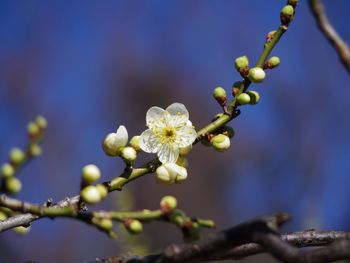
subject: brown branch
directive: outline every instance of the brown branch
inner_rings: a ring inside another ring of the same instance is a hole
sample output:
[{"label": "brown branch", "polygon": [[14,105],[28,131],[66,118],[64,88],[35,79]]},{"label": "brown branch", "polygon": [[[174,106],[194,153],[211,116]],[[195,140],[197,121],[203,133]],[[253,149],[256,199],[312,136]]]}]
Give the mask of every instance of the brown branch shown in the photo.
[{"label": "brown branch", "polygon": [[325,13],[323,4],[321,0],[309,0],[309,6],[318,26],[320,30],[330,43],[335,49],[342,63],[350,74],[350,49],[346,43],[342,39],[338,34],[331,24],[328,18]]},{"label": "brown branch", "polygon": [[[264,219],[259,219],[244,223],[228,230],[217,234],[208,239],[194,244],[184,245],[173,245],[167,248],[164,253],[142,257],[130,255],[111,257],[104,259],[97,259],[91,262],[100,262],[111,263],[115,262],[122,263],[151,263],[155,262],[160,263],[167,262],[192,262],[218,260],[239,259],[249,256],[268,252],[283,262],[330,262],[338,260],[350,258],[350,233],[339,231],[321,231],[309,230],[292,233],[279,236],[271,226],[274,217],[271,217],[272,221]],[[321,246],[329,246],[310,250],[301,250],[298,248],[309,247],[318,247]],[[260,243],[249,243],[238,246],[235,245],[245,242],[246,239]],[[235,247],[228,250],[229,244]]]}]

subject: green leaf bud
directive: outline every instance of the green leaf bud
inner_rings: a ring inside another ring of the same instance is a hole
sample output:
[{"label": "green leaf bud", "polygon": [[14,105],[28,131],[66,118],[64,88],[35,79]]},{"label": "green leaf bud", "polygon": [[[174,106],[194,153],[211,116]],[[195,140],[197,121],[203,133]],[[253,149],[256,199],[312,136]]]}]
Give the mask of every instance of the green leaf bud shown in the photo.
[{"label": "green leaf bud", "polygon": [[211,141],[212,145],[216,151],[223,152],[227,150],[230,146],[230,140],[228,136],[221,134],[214,136],[212,140]]},{"label": "green leaf bud", "polygon": [[82,168],[82,173],[81,175],[83,180],[87,183],[92,183],[100,179],[101,175],[100,169],[95,165],[94,164],[90,164],[85,166]]},{"label": "green leaf bud", "polygon": [[271,69],[277,67],[280,63],[280,58],[276,56],[274,56],[270,58],[265,64],[267,68]]},{"label": "green leaf bud", "polygon": [[126,147],[121,150],[121,157],[128,163],[132,163],[135,159],[136,161],[137,155],[137,154],[136,150],[132,147]]},{"label": "green leaf bud", "polygon": [[22,188],[22,184],[20,180],[18,178],[14,177],[10,177],[6,179],[4,184],[6,191],[8,191],[10,193],[15,194],[19,192]]},{"label": "green leaf bud", "polygon": [[37,157],[41,155],[42,154],[42,150],[40,146],[41,145],[35,144],[31,144],[29,147],[29,154],[34,157]]},{"label": "green leaf bud", "polygon": [[87,186],[81,190],[80,194],[83,201],[89,204],[95,204],[101,201],[101,197],[99,192],[97,188],[94,186],[91,185]]},{"label": "green leaf bud", "polygon": [[135,219],[128,219],[124,224],[126,228],[129,232],[129,233],[134,234],[138,234],[142,232],[143,230],[143,226],[141,222],[139,220]]},{"label": "green leaf bud", "polygon": [[29,233],[31,227],[18,226],[18,227],[13,228],[13,231],[17,234],[24,235]]},{"label": "green leaf bud", "polygon": [[250,104],[253,105],[257,104],[260,100],[260,96],[258,92],[256,91],[248,91],[247,93],[250,97]]},{"label": "green leaf bud", "polygon": [[213,96],[220,105],[224,105],[227,101],[227,97],[225,89],[224,89],[221,87],[216,87],[213,91]]},{"label": "green leaf bud", "polygon": [[25,157],[26,159],[25,154],[21,149],[17,148],[13,148],[10,152],[10,162],[16,166],[21,165],[23,161],[24,163]]},{"label": "green leaf bud", "polygon": [[126,126],[120,125],[116,133],[111,133],[107,135],[103,141],[102,146],[103,149],[106,155],[113,156],[117,156],[120,154],[120,150],[124,147],[125,147],[128,141],[128,133],[125,127]]},{"label": "green leaf bud", "polygon": [[38,136],[40,133],[40,128],[36,122],[29,122],[27,126],[27,131],[29,135],[29,136],[34,137]]},{"label": "green leaf bud", "polygon": [[130,141],[129,143],[131,147],[132,147],[137,151],[141,151],[140,145],[139,144],[140,136],[133,136]]},{"label": "green leaf bud", "polygon": [[266,75],[263,69],[259,67],[254,67],[255,68],[251,68],[249,71],[248,77],[251,82],[255,83],[259,83],[263,81]]},{"label": "green leaf bud", "polygon": [[99,222],[99,226],[103,229],[107,231],[108,231],[112,230],[113,226],[113,221],[111,219],[107,218],[102,218]]},{"label": "green leaf bud", "polygon": [[36,123],[41,130],[45,130],[46,129],[48,124],[46,118],[42,116],[38,116],[36,119]]},{"label": "green leaf bud", "polygon": [[108,192],[108,190],[106,186],[102,184],[97,184],[96,187],[100,195],[101,199],[103,199],[107,196]]},{"label": "green leaf bud", "polygon": [[6,163],[2,165],[1,170],[1,174],[3,178],[8,178],[12,177],[15,173],[15,169],[14,168],[11,164],[7,163]]},{"label": "green leaf bud", "polygon": [[185,155],[189,153],[190,152],[192,148],[192,144],[189,145],[185,147],[180,147],[179,150],[179,154],[181,155]]},{"label": "green leaf bud", "polygon": [[249,61],[247,56],[242,56],[235,59],[235,68],[239,71],[240,71],[245,68],[249,67]]},{"label": "green leaf bud", "polygon": [[177,206],[177,199],[175,197],[168,195],[163,197],[160,202],[160,206],[161,210],[165,213],[169,213],[174,210]]},{"label": "green leaf bud", "polygon": [[240,105],[244,105],[250,103],[250,99],[251,99],[249,95],[246,93],[241,93],[239,96],[238,94],[237,101]]}]

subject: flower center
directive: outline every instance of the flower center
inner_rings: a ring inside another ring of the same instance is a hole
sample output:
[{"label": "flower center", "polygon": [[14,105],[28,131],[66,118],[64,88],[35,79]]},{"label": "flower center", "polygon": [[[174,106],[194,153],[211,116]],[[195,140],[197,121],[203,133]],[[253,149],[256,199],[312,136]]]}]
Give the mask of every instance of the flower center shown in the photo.
[{"label": "flower center", "polygon": [[162,143],[165,143],[174,142],[176,138],[176,132],[174,128],[170,127],[167,127],[163,128],[163,129],[161,133]]}]

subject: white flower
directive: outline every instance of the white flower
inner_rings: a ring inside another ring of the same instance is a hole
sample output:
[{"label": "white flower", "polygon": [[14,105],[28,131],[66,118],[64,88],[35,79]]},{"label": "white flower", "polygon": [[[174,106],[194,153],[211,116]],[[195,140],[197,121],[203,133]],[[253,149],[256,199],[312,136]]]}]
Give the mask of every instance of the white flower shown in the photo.
[{"label": "white flower", "polygon": [[105,153],[110,156],[116,156],[120,154],[120,149],[126,145],[128,141],[128,133],[125,127],[126,126],[120,125],[116,133],[111,133],[107,135],[103,141],[102,146]]},{"label": "white flower", "polygon": [[146,114],[146,124],[149,128],[140,135],[140,148],[144,151],[150,153],[158,153],[159,160],[163,163],[174,163],[177,161],[179,154],[179,148],[186,147],[192,144],[196,138],[197,134],[189,119],[189,114],[185,106],[179,103],[173,103],[165,110],[159,107],[151,107]]},{"label": "white flower", "polygon": [[157,181],[161,183],[168,184],[179,183],[187,179],[187,172],[186,168],[180,166],[174,163],[166,163],[157,168],[156,173],[156,177]]}]

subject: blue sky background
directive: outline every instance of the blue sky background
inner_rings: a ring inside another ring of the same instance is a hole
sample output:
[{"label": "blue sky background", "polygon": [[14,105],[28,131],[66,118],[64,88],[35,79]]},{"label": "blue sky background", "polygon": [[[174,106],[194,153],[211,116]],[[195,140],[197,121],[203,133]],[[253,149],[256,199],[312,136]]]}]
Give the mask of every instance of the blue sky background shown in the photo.
[{"label": "blue sky background", "polygon": [[[285,1],[268,0],[224,1],[134,1],[0,1],[0,160],[6,161],[11,146],[24,147],[26,140],[25,128],[27,123],[41,113],[49,119],[49,128],[43,145],[44,155],[30,164],[20,175],[24,187],[19,197],[25,200],[41,203],[51,196],[55,201],[79,192],[80,168],[87,163],[95,163],[102,169],[104,181],[123,171],[122,162],[105,156],[100,148],[102,138],[121,124],[125,125],[131,135],[141,133],[145,128],[145,114],[148,108],[155,105],[165,107],[174,102],[182,102],[188,107],[192,122],[199,128],[206,124],[220,110],[211,96],[213,88],[220,85],[229,91],[233,82],[240,79],[233,66],[234,58],[246,54],[254,64],[261,52],[266,34],[279,25],[279,11]],[[221,229],[256,216],[285,211],[293,215],[293,221],[284,229],[289,231],[310,228],[350,230],[350,198],[350,125],[348,113],[350,109],[349,75],[339,62],[336,54],[317,29],[306,2],[302,1],[290,29],[272,53],[281,57],[280,68],[268,72],[266,82],[251,87],[260,92],[262,99],[259,105],[242,107],[242,115],[231,123],[236,132],[231,149],[222,155],[200,145],[194,149],[190,157],[189,178],[184,184],[168,187],[156,184],[150,174],[127,187],[135,195],[135,208],[157,208],[160,198],[167,193],[178,197],[181,206],[191,215],[214,218]],[[71,263],[119,253],[124,239],[112,241],[91,227],[66,219],[37,221],[27,236],[18,236],[11,232],[0,235],[0,261],[11,262],[33,260],[52,262],[59,258]],[[170,226],[158,223],[147,226],[143,237],[152,252],[180,239],[178,231]],[[350,43],[350,31],[348,14],[349,2],[345,0],[325,1],[329,18],[346,42]],[[115,209],[121,193],[113,193],[105,203],[108,209]],[[154,156],[142,155],[139,164]]]}]

